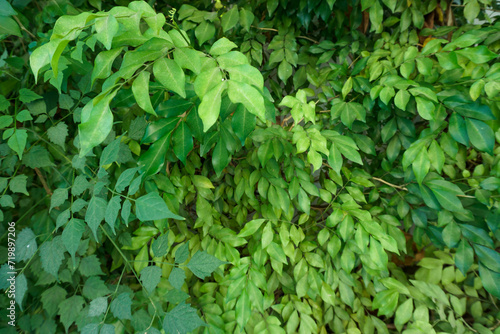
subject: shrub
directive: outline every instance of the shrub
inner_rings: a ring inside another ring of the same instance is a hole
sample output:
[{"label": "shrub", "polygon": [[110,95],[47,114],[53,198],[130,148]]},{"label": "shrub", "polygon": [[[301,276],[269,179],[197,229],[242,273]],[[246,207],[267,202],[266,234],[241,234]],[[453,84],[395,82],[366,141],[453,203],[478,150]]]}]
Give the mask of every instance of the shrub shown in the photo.
[{"label": "shrub", "polygon": [[499,41],[500,25],[488,16],[496,7],[487,1],[467,1],[462,5],[441,1],[283,1],[156,3],[122,1],[112,5],[98,1],[58,2],[41,7],[3,0],[0,32],[3,43],[0,121],[2,131],[0,197],[3,243],[7,256],[2,257],[0,288],[8,290],[10,273],[16,268],[15,295],[1,295],[2,306],[17,302],[16,327],[7,325],[6,332],[159,333],[207,332],[288,333],[499,333],[500,263],[499,247],[500,219]]}]

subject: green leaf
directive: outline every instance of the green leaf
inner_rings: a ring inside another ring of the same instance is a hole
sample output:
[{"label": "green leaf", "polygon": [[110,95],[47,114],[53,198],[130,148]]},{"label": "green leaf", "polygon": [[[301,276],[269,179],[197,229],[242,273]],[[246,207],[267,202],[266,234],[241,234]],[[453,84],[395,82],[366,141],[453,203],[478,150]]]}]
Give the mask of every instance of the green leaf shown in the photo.
[{"label": "green leaf", "polygon": [[408,103],[410,98],[410,94],[405,90],[399,90],[394,99],[395,105],[402,110],[406,110],[406,107]]},{"label": "green leaf", "polygon": [[195,35],[197,39],[200,46],[202,45],[207,41],[214,37],[215,35],[216,30],[213,24],[208,22],[209,21],[203,21],[195,30]]},{"label": "green leaf", "polygon": [[264,223],[265,219],[256,219],[249,222],[248,221],[240,232],[239,231],[238,237],[245,237],[252,236],[258,229],[259,231],[260,226]]},{"label": "green leaf", "polygon": [[455,256],[455,264],[457,268],[461,271],[464,276],[466,276],[469,269],[474,261],[474,253],[472,248],[467,240],[462,239],[457,249]]},{"label": "green leaf", "polygon": [[[79,130],[80,158],[88,154],[94,147],[102,143],[106,139],[112,128],[113,124],[113,115],[109,107],[109,103],[116,93],[117,92],[104,96],[97,104],[89,106],[90,112],[85,118],[82,111],[82,124],[78,125]],[[93,104],[91,100],[90,104]]]},{"label": "green leaf", "polygon": [[223,29],[223,33],[231,29],[237,24],[239,19],[238,6],[234,5],[231,9],[222,15],[221,21],[221,25]]},{"label": "green leaf", "polygon": [[65,150],[65,142],[68,135],[68,127],[64,122],[60,122],[48,129],[47,134],[50,141],[55,144],[59,146],[64,150]]},{"label": "green leaf", "polygon": [[461,202],[456,195],[464,195],[461,189],[453,183],[443,180],[433,179],[425,183],[431,190],[442,207],[450,211],[455,212],[461,212],[464,210]]},{"label": "green leaf", "polygon": [[182,161],[185,166],[186,164],[186,158],[189,153],[193,148],[193,138],[190,130],[186,122],[180,122],[180,124],[175,131],[173,135],[173,140],[174,144],[173,148],[174,152],[178,159]]},{"label": "green leaf", "polygon": [[429,170],[431,165],[427,150],[424,146],[416,157],[412,164],[412,168],[415,175],[416,179],[419,184],[423,184],[422,183]]},{"label": "green leaf", "polygon": [[20,30],[19,26],[16,21],[9,16],[2,16],[4,15],[0,16],[0,34],[10,35],[14,35],[22,38],[23,37]]},{"label": "green leaf", "polygon": [[244,65],[239,65],[231,67],[226,68],[230,75],[231,80],[240,82],[247,83],[257,88],[261,91],[263,91],[264,83],[263,77],[259,70],[252,66],[248,64],[242,64]]},{"label": "green leaf", "polygon": [[493,248],[494,246],[493,240],[492,240],[487,231],[482,228],[467,224],[461,224],[460,227],[461,227],[463,236],[467,239],[472,242]]},{"label": "green leaf", "polygon": [[169,312],[165,316],[163,323],[163,328],[166,334],[186,334],[193,331],[201,326],[206,326],[206,325],[197,314],[195,309],[188,304],[182,302]]},{"label": "green leaf", "polygon": [[15,280],[15,300],[16,302],[19,306],[21,311],[23,311],[22,302],[25,295],[28,289],[26,277],[22,272],[21,274],[17,275],[16,279]]},{"label": "green leaf", "polygon": [[68,189],[64,188],[57,188],[53,193],[51,197],[51,203],[50,207],[49,212],[55,207],[57,207],[63,204],[68,198]]},{"label": "green leaf", "polygon": [[465,121],[464,120],[458,113],[454,112],[453,112],[449,120],[449,134],[452,136],[454,140],[466,146],[470,145],[469,144],[469,138],[467,134]]},{"label": "green leaf", "polygon": [[500,273],[490,270],[484,266],[480,263],[479,266],[479,273],[483,287],[491,294],[496,298],[500,298]]},{"label": "green leaf", "polygon": [[164,200],[156,192],[152,192],[148,194],[140,197],[135,201],[136,207],[136,215],[139,220],[144,221],[158,220],[160,219],[171,218],[179,220],[184,220],[184,218],[173,213],[169,210]]},{"label": "green leaf", "polygon": [[103,51],[98,54],[94,62],[94,67],[92,71],[91,80],[91,85],[93,85],[96,79],[103,79],[108,78],[111,74],[112,69],[112,65],[115,60],[124,48],[117,48],[109,51]]},{"label": "green leaf", "polygon": [[25,103],[29,103],[36,100],[44,98],[31,90],[26,88],[22,88],[19,92],[19,98],[21,102]]},{"label": "green leaf", "polygon": [[212,156],[212,163],[217,176],[219,176],[227,165],[229,164],[230,160],[229,152],[227,150],[224,140],[220,140],[216,145],[213,151]]},{"label": "green leaf", "polygon": [[95,239],[97,239],[97,229],[102,221],[104,220],[107,206],[107,202],[104,198],[93,196],[89,203],[85,216],[85,221],[88,225],[94,235]]},{"label": "green leaf", "polygon": [[16,243],[16,247],[15,256],[16,262],[25,261],[29,260],[37,251],[37,247],[36,236],[30,228],[24,228],[17,236]]},{"label": "green leaf", "polygon": [[95,20],[95,27],[97,34],[95,35],[98,41],[102,43],[107,50],[110,50],[111,48],[113,37],[118,33],[119,27],[119,23],[113,15],[109,15],[106,17],[102,17]]},{"label": "green leaf", "polygon": [[241,329],[244,329],[246,325],[250,319],[252,312],[252,305],[250,301],[247,289],[244,289],[239,297],[235,307],[236,321]]},{"label": "green leaf", "polygon": [[492,249],[478,244],[473,244],[477,256],[482,264],[489,269],[498,273],[500,273],[500,254],[496,251]]},{"label": "green leaf", "polygon": [[149,294],[153,294],[154,290],[159,283],[162,275],[162,271],[160,267],[156,266],[148,266],[142,270],[140,274],[141,274],[140,278],[143,285],[146,290]]},{"label": "green leaf", "polygon": [[216,122],[219,116],[221,105],[221,99],[222,93],[226,88],[228,82],[224,81],[218,84],[218,85],[203,96],[202,101],[198,109],[199,116],[203,123],[203,127],[205,132],[209,130]]},{"label": "green leaf", "polygon": [[435,116],[434,112],[435,110],[435,104],[427,99],[417,96],[415,98],[417,105],[417,110],[419,114],[423,119],[428,120],[433,120]]},{"label": "green leaf", "polygon": [[200,74],[201,67],[200,52],[195,50],[191,48],[183,47],[185,48],[176,48],[173,53],[175,62],[182,68],[188,69],[192,71],[196,74]]},{"label": "green leaf", "polygon": [[66,249],[73,259],[73,263],[75,263],[75,255],[79,247],[82,236],[85,230],[85,225],[82,219],[72,218],[68,223],[64,229],[62,233],[62,240],[64,245]]},{"label": "green leaf", "polygon": [[189,255],[189,242],[186,242],[177,248],[175,255],[175,263],[179,263],[177,264],[183,263],[186,261]]},{"label": "green leaf", "polygon": [[140,156],[138,163],[140,167],[140,171],[146,176],[153,175],[159,172],[164,163],[165,159],[165,155],[169,147],[170,141],[171,133],[168,133],[153,143],[147,151]]},{"label": "green leaf", "polygon": [[67,291],[58,285],[54,285],[44,291],[41,295],[41,299],[43,306],[44,310],[51,316],[55,316],[58,308],[58,305],[66,299]]},{"label": "green leaf", "polygon": [[107,297],[100,297],[91,301],[89,307],[88,316],[90,317],[94,317],[99,316],[105,313],[106,310],[108,305]]},{"label": "green leaf", "polygon": [[222,75],[221,70],[217,67],[212,68],[212,69],[204,71],[198,75],[194,83],[194,89],[197,95],[202,98],[209,92],[219,85],[222,81]]},{"label": "green leaf", "polygon": [[246,138],[252,133],[256,126],[256,116],[247,111],[248,110],[241,105],[238,105],[234,114],[232,118],[232,127],[236,135],[240,140],[243,146]]},{"label": "green leaf", "polygon": [[47,272],[57,278],[58,276],[58,272],[64,258],[64,247],[61,236],[56,236],[51,241],[47,241],[41,245],[40,250],[40,256],[42,264],[42,268]]},{"label": "green leaf", "polygon": [[89,256],[87,256],[81,259],[79,267],[79,271],[82,276],[86,276],[86,277],[102,275],[104,274],[101,269],[101,264],[99,260],[95,254]]},{"label": "green leaf", "polygon": [[122,320],[128,319],[132,319],[131,310],[131,308],[132,302],[130,298],[129,293],[125,292],[119,295],[112,301],[110,305],[110,309],[115,318]]},{"label": "green leaf", "polygon": [[485,123],[481,121],[470,118],[468,118],[465,120],[467,131],[468,136],[473,146],[475,146],[478,150],[486,152],[493,156],[493,152],[495,141],[494,133],[490,126]]},{"label": "green leaf", "polygon": [[154,110],[152,106],[151,101],[149,94],[149,85],[150,73],[146,71],[142,71],[132,83],[132,91],[136,100],[137,104],[144,110],[149,113],[156,116],[156,112]]},{"label": "green leaf", "polygon": [[252,11],[242,8],[240,11],[239,16],[240,20],[239,20],[242,27],[244,27],[246,31],[250,31],[250,27],[253,22],[255,17]]},{"label": "green leaf", "polygon": [[167,89],[171,90],[176,93],[180,95],[182,98],[186,98],[185,85],[185,75],[182,69],[174,60],[162,58],[156,61],[153,66],[153,72],[157,80]]},{"label": "green leaf", "polygon": [[231,51],[232,49],[237,48],[236,44],[228,40],[227,38],[223,37],[215,42],[211,47],[209,52],[212,56],[216,57],[227,53]]},{"label": "green leaf", "polygon": [[153,242],[151,246],[154,257],[162,257],[166,255],[170,247],[168,239],[168,231],[167,233],[160,236]]},{"label": "green leaf", "polygon": [[170,283],[175,289],[180,290],[181,290],[182,287],[184,283],[186,277],[185,272],[183,269],[176,267],[175,266],[172,270],[168,279]]},{"label": "green leaf", "polygon": [[475,64],[482,64],[490,61],[498,57],[498,54],[495,53],[488,49],[488,47],[484,45],[479,45],[481,46],[467,48],[456,51],[456,53],[465,57]]},{"label": "green leaf", "polygon": [[20,160],[21,158],[22,160],[23,152],[26,146],[27,136],[27,130],[22,130],[16,129],[11,137],[9,138],[7,143],[10,148],[18,154]]},{"label": "green leaf", "polygon": [[105,219],[106,223],[110,226],[113,232],[114,232],[114,228],[116,220],[118,216],[119,211],[121,207],[121,200],[119,196],[114,196],[108,203],[106,209],[105,215]]},{"label": "green leaf", "polygon": [[59,310],[58,314],[60,315],[60,321],[64,326],[67,333],[69,328],[75,321],[76,321],[82,310],[85,303],[85,301],[83,297],[79,295],[73,295],[59,304]]},{"label": "green leaf", "polygon": [[14,193],[22,193],[28,196],[29,196],[29,194],[26,189],[27,178],[29,178],[25,175],[17,175],[10,180],[9,185],[9,189]]},{"label": "green leaf", "polygon": [[1,0],[0,3],[0,11],[2,14],[2,16],[12,16],[17,15],[17,13],[13,8],[10,3],[6,0]]},{"label": "green leaf", "polygon": [[390,289],[389,290],[385,290],[378,293],[375,297],[372,305],[373,309],[378,309],[378,315],[390,315],[396,310],[399,294],[397,291],[398,290]]},{"label": "green leaf", "polygon": [[229,80],[228,94],[230,99],[234,103],[242,103],[247,109],[251,113],[257,116],[263,121],[265,121],[265,112],[264,101],[263,96],[259,93],[257,89],[243,82]]},{"label": "green leaf", "polygon": [[118,158],[119,151],[120,147],[121,137],[114,139],[109,145],[107,145],[103,150],[101,156],[99,165],[104,166],[112,163],[116,161]]},{"label": "green leaf", "polygon": [[187,266],[195,275],[201,279],[211,275],[213,271],[214,271],[221,265],[226,262],[221,261],[215,257],[203,251],[196,252],[188,263]]},{"label": "green leaf", "polygon": [[129,168],[122,172],[118,178],[115,187],[115,191],[119,193],[123,192],[124,191],[126,187],[128,187],[138,169],[139,168],[133,167],[135,168]]}]

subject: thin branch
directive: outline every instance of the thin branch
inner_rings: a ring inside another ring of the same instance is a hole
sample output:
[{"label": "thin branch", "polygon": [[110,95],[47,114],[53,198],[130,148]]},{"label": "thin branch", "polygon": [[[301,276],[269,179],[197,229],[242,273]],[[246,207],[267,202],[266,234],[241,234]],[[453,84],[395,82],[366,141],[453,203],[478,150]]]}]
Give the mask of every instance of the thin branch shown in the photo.
[{"label": "thin branch", "polygon": [[409,191],[408,190],[407,188],[403,186],[399,186],[388,182],[382,179],[376,177],[372,177],[372,179],[373,179],[380,182],[392,187],[398,189],[405,191]]},{"label": "thin branch", "polygon": [[18,16],[13,16],[13,17],[18,24],[22,30],[29,34],[33,39],[38,40],[38,38],[28,30],[27,30],[17,17]]},{"label": "thin branch", "polygon": [[47,183],[41,172],[38,168],[35,167],[34,169],[40,180],[46,192],[49,196],[52,196],[52,192]]}]

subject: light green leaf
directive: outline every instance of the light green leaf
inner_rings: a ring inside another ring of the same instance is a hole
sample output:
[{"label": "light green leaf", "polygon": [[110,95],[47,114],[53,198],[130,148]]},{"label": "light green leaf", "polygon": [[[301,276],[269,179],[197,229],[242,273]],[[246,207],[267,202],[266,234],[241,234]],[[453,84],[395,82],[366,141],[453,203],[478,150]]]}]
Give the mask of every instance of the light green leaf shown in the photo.
[{"label": "light green leaf", "polygon": [[29,103],[36,100],[40,99],[44,98],[43,97],[35,93],[31,90],[26,88],[22,88],[19,92],[19,98],[21,102],[25,103]]},{"label": "light green leaf", "polygon": [[215,28],[213,24],[207,21],[203,21],[195,30],[195,35],[197,39],[200,46],[204,44],[207,41],[214,37],[216,32]]},{"label": "light green leaf", "polygon": [[185,74],[181,68],[174,60],[162,58],[156,61],[153,66],[153,72],[157,80],[166,88],[178,94],[183,98],[186,98],[185,85]]},{"label": "light green leaf", "polygon": [[37,247],[36,236],[30,228],[24,228],[17,236],[16,243],[16,247],[15,256],[16,262],[25,261],[29,260],[37,251]]},{"label": "light green leaf", "polygon": [[193,138],[190,130],[186,122],[181,122],[175,131],[173,135],[173,139],[174,145],[173,149],[176,156],[182,161],[185,166],[186,164],[186,158],[189,153],[193,148]]},{"label": "light green leaf", "polygon": [[28,176],[24,175],[17,175],[10,180],[9,185],[9,189],[14,193],[22,193],[28,196],[30,195],[27,191],[26,186]]},{"label": "light green leaf", "polygon": [[170,247],[168,239],[168,231],[167,233],[160,236],[152,243],[152,247],[153,255],[156,257],[161,257],[166,255]]},{"label": "light green leaf", "polygon": [[27,130],[20,129],[16,129],[11,137],[9,138],[7,143],[9,147],[17,153],[19,157],[19,159],[22,159],[23,153],[24,150],[26,146],[27,136]]},{"label": "light green leaf", "polygon": [[221,261],[215,257],[203,251],[196,252],[188,263],[187,266],[195,275],[201,279],[211,275],[213,271],[214,271],[221,265],[226,262]]},{"label": "light green leaf", "polygon": [[113,15],[109,15],[106,17],[102,17],[95,20],[95,27],[97,34],[95,35],[98,41],[99,41],[104,45],[107,50],[110,50],[111,48],[113,37],[118,33],[119,27],[119,23]]},{"label": "light green leaf", "polygon": [[263,91],[264,83],[263,77],[259,70],[252,66],[248,64],[242,64],[244,65],[239,65],[231,67],[226,68],[230,75],[231,80],[234,80],[240,82],[247,83],[257,88],[261,91]]},{"label": "light green leaf", "polygon": [[146,290],[149,294],[153,294],[154,290],[159,283],[162,275],[162,271],[160,267],[156,266],[149,266],[145,268],[139,273],[141,274],[140,278],[143,285]]},{"label": "light green leaf", "polygon": [[123,49],[124,48],[116,48],[109,51],[103,51],[98,54],[94,62],[94,66],[91,77],[91,84],[93,85],[96,79],[103,79],[107,78],[111,75],[112,65],[115,59],[116,59]]},{"label": "light green leaf", "polygon": [[216,57],[227,53],[238,46],[236,44],[228,40],[227,38],[223,37],[215,42],[211,47],[209,52],[211,55]]},{"label": "light green leaf", "polygon": [[85,221],[93,233],[95,238],[97,239],[97,229],[102,221],[104,220],[107,206],[107,202],[104,198],[93,196],[89,203],[85,216]]},{"label": "light green leaf", "polygon": [[135,201],[136,207],[136,215],[138,219],[142,221],[146,221],[157,220],[167,218],[171,218],[179,220],[184,220],[184,218],[173,213],[169,210],[164,200],[156,192],[152,192],[148,194],[140,197]]},{"label": "light green leaf", "polygon": [[68,223],[64,229],[62,235],[62,240],[64,245],[66,249],[73,259],[73,263],[75,263],[75,254],[79,247],[82,236],[85,230],[85,225],[82,219],[72,218]]},{"label": "light green leaf", "polygon": [[132,86],[132,90],[137,103],[142,109],[151,114],[156,116],[156,112],[154,110],[152,106],[151,101],[149,94],[149,85],[150,73],[146,71],[142,71],[133,82]]},{"label": "light green leaf", "polygon": [[65,123],[61,121],[54,126],[50,127],[47,132],[48,137],[51,142],[59,146],[64,150],[65,150],[65,142],[68,135],[68,127]]},{"label": "light green leaf", "polygon": [[102,143],[106,139],[112,128],[113,122],[113,115],[109,107],[109,103],[116,93],[116,90],[114,93],[107,95],[90,108],[90,115],[84,120],[84,116],[82,113],[82,124],[78,125],[79,130],[80,148],[80,157],[87,155],[94,147]]},{"label": "light green leaf", "polygon": [[58,314],[60,315],[60,321],[64,326],[67,333],[69,328],[75,321],[76,321],[82,310],[85,303],[85,301],[83,297],[79,295],[73,295],[59,304],[59,310]]},{"label": "light green leaf", "polygon": [[175,62],[182,68],[188,69],[192,71],[196,74],[200,74],[201,67],[200,52],[195,50],[191,48],[183,47],[185,48],[176,48],[173,53]]},{"label": "light green leaf", "polygon": [[209,92],[219,85],[222,81],[222,75],[221,70],[217,67],[212,68],[212,69],[204,71],[198,75],[194,83],[194,89],[198,97],[202,98]]},{"label": "light green leaf", "polygon": [[166,334],[186,334],[193,331],[199,327],[206,325],[200,318],[197,314],[195,309],[188,304],[182,302],[169,312],[166,314],[163,323],[163,328]]},{"label": "light green leaf", "polygon": [[204,95],[201,103],[198,109],[199,116],[203,122],[204,131],[208,131],[217,120],[219,116],[221,105],[221,98],[222,92],[226,89],[227,85],[227,80],[219,83],[216,87],[211,90],[205,95]]},{"label": "light green leaf", "polygon": [[107,297],[100,297],[95,299],[90,302],[88,316],[90,317],[94,317],[102,315],[106,311],[108,304]]},{"label": "light green leaf", "polygon": [[237,24],[239,19],[238,6],[234,5],[231,9],[222,15],[221,21],[221,25],[223,29],[224,33],[225,32],[231,29]]},{"label": "light green leaf", "polygon": [[180,290],[181,290],[182,287],[184,283],[186,277],[185,272],[183,269],[176,267],[175,266],[172,270],[168,279],[170,283],[175,289]]},{"label": "light green leaf", "polygon": [[495,141],[494,133],[490,126],[483,122],[475,119],[470,118],[466,118],[465,122],[468,136],[471,142],[478,150],[486,152],[493,156],[493,152]]},{"label": "light green leaf", "polygon": [[490,270],[484,266],[480,263],[479,266],[479,272],[482,284],[485,289],[492,295],[497,298],[500,298],[500,273]]},{"label": "light green leaf", "polygon": [[243,82],[229,80],[228,94],[230,99],[234,103],[242,103],[247,109],[251,113],[257,116],[263,121],[265,121],[265,112],[264,101],[263,96],[259,93],[257,89]]},{"label": "light green leaf", "polygon": [[130,298],[129,293],[125,292],[119,295],[112,301],[110,305],[110,309],[115,318],[122,320],[128,319],[132,319],[131,310],[131,306],[132,302]]},{"label": "light green leaf", "polygon": [[47,241],[42,244],[40,248],[40,256],[42,264],[42,268],[48,273],[52,275],[57,278],[58,276],[58,272],[64,258],[64,247],[61,236],[55,236],[51,241]]}]

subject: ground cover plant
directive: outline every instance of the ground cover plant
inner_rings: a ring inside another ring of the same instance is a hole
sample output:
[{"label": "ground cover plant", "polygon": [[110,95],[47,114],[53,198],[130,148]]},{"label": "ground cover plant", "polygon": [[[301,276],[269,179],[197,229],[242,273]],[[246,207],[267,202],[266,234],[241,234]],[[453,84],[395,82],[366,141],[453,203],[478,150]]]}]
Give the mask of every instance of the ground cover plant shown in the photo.
[{"label": "ground cover plant", "polygon": [[[7,333],[364,333],[500,333],[500,103],[500,23],[495,18],[499,4],[486,0],[447,1],[389,0],[332,0],[170,1],[0,0],[0,247],[1,331]],[[11,303],[16,307],[14,323],[8,316]],[[8,280],[15,270],[15,292]]]}]

